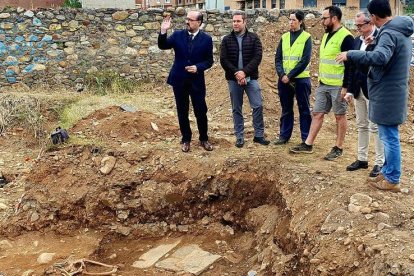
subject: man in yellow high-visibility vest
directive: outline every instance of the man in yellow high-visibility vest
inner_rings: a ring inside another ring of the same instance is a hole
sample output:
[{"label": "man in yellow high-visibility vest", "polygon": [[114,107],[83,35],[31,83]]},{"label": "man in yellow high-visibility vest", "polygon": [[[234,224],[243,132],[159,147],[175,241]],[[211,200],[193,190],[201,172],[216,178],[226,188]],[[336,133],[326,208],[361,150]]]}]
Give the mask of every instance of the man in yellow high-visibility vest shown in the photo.
[{"label": "man in yellow high-visibility vest", "polygon": [[336,55],[341,52],[353,49],[353,36],[346,28],[341,25],[342,12],[340,8],[336,6],[330,6],[325,8],[322,14],[321,21],[325,31],[320,47],[319,68],[319,85],[315,94],[315,101],[313,109],[313,116],[309,134],[306,141],[294,147],[290,148],[290,152],[295,153],[313,153],[313,144],[322,126],[325,114],[329,113],[332,108],[336,119],[336,141],[335,145],[331,150],[323,159],[332,161],[343,155],[343,145],[347,127],[346,115],[347,107],[347,103],[344,99],[347,89],[349,74],[349,67],[347,63],[338,63],[335,61]]},{"label": "man in yellow high-visibility vest", "polygon": [[298,10],[290,13],[289,18],[290,31],[283,34],[276,51],[275,60],[276,71],[279,77],[278,84],[278,93],[282,109],[281,112],[279,138],[273,143],[277,145],[282,145],[287,143],[291,137],[294,125],[294,98],[296,98],[299,114],[300,129],[302,141],[305,141],[308,135],[312,119],[311,115],[309,98],[311,93],[310,68],[309,68],[312,51],[312,42],[311,35],[305,31],[304,16],[303,11]]}]

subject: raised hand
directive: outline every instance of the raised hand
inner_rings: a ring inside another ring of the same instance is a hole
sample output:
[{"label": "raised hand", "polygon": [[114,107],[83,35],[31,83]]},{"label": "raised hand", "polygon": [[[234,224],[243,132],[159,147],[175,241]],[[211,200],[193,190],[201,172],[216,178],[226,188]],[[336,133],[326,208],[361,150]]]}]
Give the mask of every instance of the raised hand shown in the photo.
[{"label": "raised hand", "polygon": [[163,21],[161,25],[161,33],[163,34],[167,32],[167,30],[171,28],[171,18],[170,16],[166,16]]}]

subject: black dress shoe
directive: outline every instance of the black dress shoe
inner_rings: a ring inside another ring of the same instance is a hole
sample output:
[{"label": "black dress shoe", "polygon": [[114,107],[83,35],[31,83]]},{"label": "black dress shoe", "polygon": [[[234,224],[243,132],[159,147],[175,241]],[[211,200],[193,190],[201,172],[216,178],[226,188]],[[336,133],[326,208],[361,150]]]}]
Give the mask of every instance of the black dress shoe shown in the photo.
[{"label": "black dress shoe", "polygon": [[244,145],[244,139],[242,138],[237,138],[235,146],[239,148],[242,148]]},{"label": "black dress shoe", "polygon": [[346,168],[347,171],[354,171],[360,169],[367,169],[368,167],[368,163],[367,161],[363,161],[357,160],[348,166]]},{"label": "black dress shoe", "polygon": [[374,166],[369,175],[369,177],[376,177],[380,174],[382,167],[378,165],[374,165]]},{"label": "black dress shoe", "polygon": [[275,145],[281,145],[286,144],[288,143],[288,139],[280,138],[279,138],[273,142]]},{"label": "black dress shoe", "polygon": [[264,139],[264,137],[254,137],[253,142],[258,143],[262,145],[269,145],[270,141]]}]

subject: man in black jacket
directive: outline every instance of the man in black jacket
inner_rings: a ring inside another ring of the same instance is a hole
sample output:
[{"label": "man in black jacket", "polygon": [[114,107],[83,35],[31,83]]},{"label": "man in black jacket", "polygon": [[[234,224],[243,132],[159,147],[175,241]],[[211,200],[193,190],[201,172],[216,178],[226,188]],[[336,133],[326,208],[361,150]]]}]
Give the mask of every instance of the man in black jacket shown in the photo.
[{"label": "man in black jacket", "polygon": [[236,147],[242,148],[244,144],[244,120],[242,112],[243,99],[244,91],[247,94],[252,111],[253,121],[253,125],[255,133],[253,141],[262,145],[268,145],[270,142],[264,138],[263,108],[261,91],[258,82],[258,67],[262,58],[262,45],[258,36],[254,33],[248,31],[246,27],[246,15],[242,12],[238,11],[233,14],[233,31],[222,39],[221,48],[220,61],[224,70],[230,93],[234,126],[234,132],[236,136]]},{"label": "man in black jacket", "polygon": [[[357,65],[350,63],[350,69],[351,73],[349,79],[348,92],[345,98],[348,102],[353,96],[354,100],[356,117],[356,123],[358,130],[358,156],[356,161],[349,165],[346,169],[348,171],[354,171],[362,168],[364,169],[368,168],[368,154],[370,134],[373,134],[375,143],[375,162],[372,170],[369,175],[371,177],[375,177],[380,173],[384,160],[384,147],[378,136],[378,128],[376,124],[368,120],[368,108],[369,102],[368,97],[367,80],[368,66],[364,65],[357,66]],[[355,25],[360,35],[355,38],[354,43],[354,50],[359,50],[372,51],[375,47],[374,43],[368,44],[364,41],[369,37],[375,37],[379,33],[371,21],[370,14],[366,11],[357,13],[355,20]]]}]

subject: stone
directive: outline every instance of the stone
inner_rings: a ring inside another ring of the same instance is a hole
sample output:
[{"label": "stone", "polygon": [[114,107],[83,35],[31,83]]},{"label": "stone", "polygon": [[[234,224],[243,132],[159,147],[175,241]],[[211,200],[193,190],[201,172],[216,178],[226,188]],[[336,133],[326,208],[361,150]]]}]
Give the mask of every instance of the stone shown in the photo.
[{"label": "stone", "polygon": [[151,30],[159,30],[160,28],[160,23],[158,22],[147,22],[149,23],[145,23],[143,24],[146,29]]},{"label": "stone", "polygon": [[4,250],[8,248],[13,248],[12,244],[7,240],[1,240],[0,243],[0,249],[3,249]]},{"label": "stone", "polygon": [[101,164],[100,172],[105,175],[109,174],[111,172],[115,165],[116,161],[115,157],[111,156],[107,156],[103,158],[102,157]]},{"label": "stone", "polygon": [[68,24],[68,29],[69,27],[70,31],[77,31],[75,30],[79,29],[79,22],[75,20],[71,20]]},{"label": "stone", "polygon": [[134,37],[138,34],[132,29],[130,29],[126,31],[126,36],[130,37]]},{"label": "stone", "polygon": [[10,17],[11,16],[10,13],[0,13],[0,19],[5,19]]},{"label": "stone", "polygon": [[169,252],[174,248],[180,243],[180,240],[170,244],[164,244],[152,249],[140,256],[139,260],[134,262],[132,266],[132,267],[144,269],[144,268],[148,268],[155,264],[157,261]]},{"label": "stone", "polygon": [[42,255],[41,253],[37,259],[37,262],[41,264],[45,264],[50,263],[53,259],[56,253],[42,253]]},{"label": "stone", "polygon": [[268,22],[266,18],[262,16],[258,16],[255,21],[257,23],[264,24],[262,23],[267,23]]},{"label": "stone", "polygon": [[193,244],[186,246],[180,248],[176,251],[168,258],[159,262],[155,265],[156,267],[180,273],[191,273],[195,275],[199,275],[207,269],[216,261],[221,258],[221,256],[210,253],[201,249],[198,245]]},{"label": "stone", "polygon": [[114,20],[121,21],[126,20],[124,19],[128,18],[129,14],[127,11],[118,11],[113,14],[112,13],[112,17]]},{"label": "stone", "polygon": [[23,272],[22,276],[29,276],[36,275],[34,273],[35,271],[31,269],[28,270],[24,272]]},{"label": "stone", "polygon": [[42,64],[35,64],[33,68],[33,71],[42,71],[46,69],[46,66]]},{"label": "stone", "polygon": [[0,210],[4,210],[8,209],[8,206],[6,204],[2,203],[0,203]]},{"label": "stone", "polygon": [[207,24],[205,28],[205,31],[209,32],[213,32],[214,30],[214,26],[211,24]]},{"label": "stone", "polygon": [[369,206],[372,202],[373,201],[372,198],[364,194],[360,193],[356,193],[350,197],[350,204],[359,205],[357,206],[365,207],[369,207]]},{"label": "stone", "polygon": [[124,25],[118,24],[115,26],[115,30],[119,32],[125,32],[126,31],[126,27]]},{"label": "stone", "polygon": [[37,212],[33,212],[31,215],[30,220],[31,222],[35,222],[35,221],[39,220],[40,217],[38,213]]},{"label": "stone", "polygon": [[138,51],[136,49],[129,47],[128,46],[125,50],[124,54],[127,55],[132,56],[136,56],[138,55]]},{"label": "stone", "polygon": [[175,13],[179,16],[184,16],[186,14],[186,10],[182,7],[178,7],[175,11]]}]

